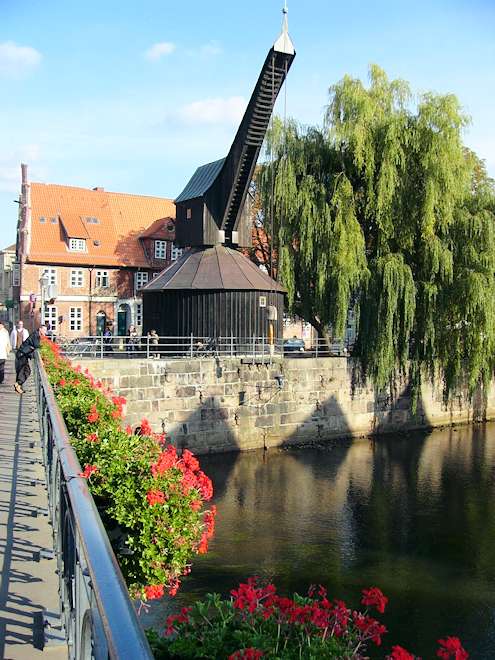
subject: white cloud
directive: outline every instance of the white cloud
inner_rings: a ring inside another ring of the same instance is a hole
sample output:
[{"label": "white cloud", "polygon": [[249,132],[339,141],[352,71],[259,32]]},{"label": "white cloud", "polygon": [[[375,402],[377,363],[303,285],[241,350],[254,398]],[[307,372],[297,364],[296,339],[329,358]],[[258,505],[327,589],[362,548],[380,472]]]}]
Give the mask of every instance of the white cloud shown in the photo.
[{"label": "white cloud", "polygon": [[155,44],[148,49],[144,54],[145,58],[151,61],[157,61],[163,56],[171,54],[176,48],[175,44],[171,42],[161,42]]},{"label": "white cloud", "polygon": [[201,100],[193,102],[181,108],[179,115],[183,122],[190,124],[238,124],[243,115],[246,106],[246,102],[244,98],[240,96],[235,96],[228,98],[214,98]]},{"label": "white cloud", "polygon": [[205,44],[200,47],[200,54],[206,56],[212,56],[220,54],[224,51],[223,50],[219,42],[215,40],[213,40]]},{"label": "white cloud", "polygon": [[34,48],[27,46],[20,46],[11,41],[0,43],[0,76],[16,78],[21,77],[30,72],[38,66],[43,56]]}]

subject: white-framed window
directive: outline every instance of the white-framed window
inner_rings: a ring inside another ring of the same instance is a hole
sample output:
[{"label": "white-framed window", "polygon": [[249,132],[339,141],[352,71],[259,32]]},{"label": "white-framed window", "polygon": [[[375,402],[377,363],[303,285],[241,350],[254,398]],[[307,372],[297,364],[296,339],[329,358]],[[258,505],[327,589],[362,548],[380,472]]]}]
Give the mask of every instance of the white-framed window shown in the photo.
[{"label": "white-framed window", "polygon": [[142,327],[142,303],[137,303],[136,306],[136,326]]},{"label": "white-framed window", "polygon": [[57,284],[57,272],[56,268],[50,268],[48,267],[41,270],[40,278],[44,276],[46,276],[48,280],[48,285],[53,285]]},{"label": "white-framed window", "polygon": [[80,288],[84,286],[84,271],[80,269],[75,270],[71,270],[70,277],[70,287],[75,288]]},{"label": "white-framed window", "polygon": [[78,331],[82,330],[82,307],[70,307],[69,314],[69,327],[71,331]]},{"label": "white-framed window", "polygon": [[138,290],[140,289],[147,284],[148,280],[148,272],[139,271],[135,273],[135,289]]},{"label": "white-framed window", "polygon": [[96,273],[95,281],[95,285],[98,289],[100,287],[105,288],[109,286],[109,272],[106,270],[97,270]]},{"label": "white-framed window", "polygon": [[71,251],[75,251],[82,252],[86,251],[86,240],[84,239],[70,238],[69,241],[69,250]]},{"label": "white-framed window", "polygon": [[44,325],[49,324],[50,329],[52,332],[56,332],[57,328],[58,315],[57,314],[57,307],[53,305],[45,305],[43,316],[43,321]]},{"label": "white-framed window", "polygon": [[188,220],[192,218],[192,210],[191,208],[187,208],[186,211],[186,219],[188,219]]},{"label": "white-framed window", "polygon": [[173,244],[172,242],[171,255],[171,260],[174,261],[178,259],[181,256],[183,252],[183,248],[177,247],[174,242]]},{"label": "white-framed window", "polygon": [[166,253],[167,241],[163,240],[156,240],[154,241],[155,247],[155,258],[158,259],[166,259]]}]

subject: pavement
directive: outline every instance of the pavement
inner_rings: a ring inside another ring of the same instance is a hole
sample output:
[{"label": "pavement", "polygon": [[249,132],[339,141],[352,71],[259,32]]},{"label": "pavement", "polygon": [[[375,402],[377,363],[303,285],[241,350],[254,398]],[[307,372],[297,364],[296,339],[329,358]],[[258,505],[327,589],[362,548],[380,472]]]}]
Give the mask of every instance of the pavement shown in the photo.
[{"label": "pavement", "polygon": [[34,660],[38,658],[68,659],[67,647],[60,623],[57,568],[53,552],[52,530],[47,513],[48,508],[35,397],[33,377],[25,384],[26,393],[20,397],[14,390],[14,362],[12,358],[6,362],[6,379],[0,386],[0,558],[1,570],[0,593],[0,658],[7,660]]}]

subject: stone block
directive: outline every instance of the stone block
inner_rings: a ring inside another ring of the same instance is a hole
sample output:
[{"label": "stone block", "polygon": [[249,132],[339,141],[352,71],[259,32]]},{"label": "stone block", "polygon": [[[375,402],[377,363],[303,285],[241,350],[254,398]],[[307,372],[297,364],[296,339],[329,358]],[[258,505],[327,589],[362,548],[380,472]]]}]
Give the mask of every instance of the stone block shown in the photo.
[{"label": "stone block", "polygon": [[182,387],[177,387],[176,390],[176,396],[180,398],[183,397],[192,397],[196,396],[197,392],[196,393],[196,388],[192,386],[186,386]]}]

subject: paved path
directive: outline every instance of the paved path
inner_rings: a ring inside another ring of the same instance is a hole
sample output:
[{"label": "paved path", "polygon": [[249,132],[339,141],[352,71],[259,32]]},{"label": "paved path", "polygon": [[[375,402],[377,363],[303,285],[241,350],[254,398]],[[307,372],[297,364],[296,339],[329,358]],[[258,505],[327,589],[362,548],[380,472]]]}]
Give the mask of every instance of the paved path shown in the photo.
[{"label": "paved path", "polygon": [[[53,549],[51,528],[48,522],[46,492],[44,488],[45,478],[39,441],[39,431],[34,394],[33,379],[29,378],[24,396],[17,395],[13,389],[14,376],[12,359],[7,361],[5,382],[0,385],[0,558],[1,570],[0,593],[0,658],[7,660],[34,660],[38,658],[67,658],[67,645],[60,639],[59,620],[58,583],[55,559],[47,558]],[[44,625],[46,621],[53,622],[53,627]]]}]

